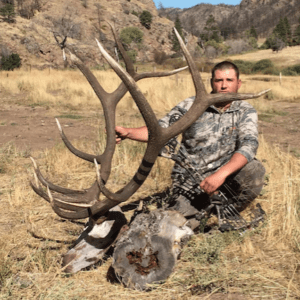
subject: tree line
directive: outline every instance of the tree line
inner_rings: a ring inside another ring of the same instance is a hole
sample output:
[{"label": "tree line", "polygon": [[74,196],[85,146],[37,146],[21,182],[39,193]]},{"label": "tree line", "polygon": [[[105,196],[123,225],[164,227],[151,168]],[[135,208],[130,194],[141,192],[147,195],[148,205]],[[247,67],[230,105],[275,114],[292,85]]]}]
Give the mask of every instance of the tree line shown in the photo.
[{"label": "tree line", "polygon": [[[198,37],[198,44],[206,53],[206,55],[211,57],[226,53],[230,54],[234,54],[253,49],[258,49],[257,41],[258,41],[258,35],[254,26],[253,25],[247,30],[244,33],[240,38],[230,39],[235,29],[226,28],[220,29],[213,15],[211,13],[206,22],[205,27],[201,30],[195,27],[195,23],[192,17],[189,21],[189,31],[194,35]],[[259,48],[260,49],[271,49],[277,52],[287,46],[293,46],[300,45],[300,17],[298,21],[299,23],[294,32],[292,30],[287,17],[281,17],[278,23],[274,28],[271,34],[267,37],[265,41]],[[182,27],[178,14],[175,21],[175,26],[178,31],[182,32]],[[178,52],[178,48],[176,40],[172,40],[173,44],[173,50]]]}]

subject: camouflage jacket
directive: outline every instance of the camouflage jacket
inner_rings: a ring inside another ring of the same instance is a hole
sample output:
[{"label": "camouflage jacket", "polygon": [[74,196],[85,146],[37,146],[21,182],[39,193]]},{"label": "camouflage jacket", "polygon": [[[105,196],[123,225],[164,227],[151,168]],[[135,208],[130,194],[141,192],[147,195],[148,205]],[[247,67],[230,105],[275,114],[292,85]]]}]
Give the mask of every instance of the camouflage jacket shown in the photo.
[{"label": "camouflage jacket", "polygon": [[[256,110],[248,103],[244,101],[234,101],[228,109],[222,113],[212,105],[205,111],[203,115],[199,117],[195,123],[184,132],[182,137],[181,148],[184,148],[192,160],[197,171],[205,178],[216,171],[230,160],[234,153],[240,153],[246,157],[249,163],[254,157],[258,147],[258,139],[257,116]],[[190,97],[181,102],[177,105],[164,117],[159,122],[160,126],[164,127],[168,127],[171,120],[177,119],[183,116],[188,110],[194,102],[194,97]],[[176,163],[172,173],[172,178],[176,180],[180,174],[184,174],[186,171]]]}]

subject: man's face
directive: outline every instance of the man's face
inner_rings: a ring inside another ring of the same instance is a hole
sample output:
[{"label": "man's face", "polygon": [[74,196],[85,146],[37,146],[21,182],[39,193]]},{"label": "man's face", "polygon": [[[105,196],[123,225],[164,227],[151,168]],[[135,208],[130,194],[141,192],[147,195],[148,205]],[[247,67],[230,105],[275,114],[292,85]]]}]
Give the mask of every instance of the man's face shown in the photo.
[{"label": "man's face", "polygon": [[231,69],[217,70],[215,71],[215,75],[214,79],[212,79],[211,83],[213,91],[213,93],[237,93],[237,92],[241,85],[241,80],[237,78],[236,73],[234,69],[230,68]]}]

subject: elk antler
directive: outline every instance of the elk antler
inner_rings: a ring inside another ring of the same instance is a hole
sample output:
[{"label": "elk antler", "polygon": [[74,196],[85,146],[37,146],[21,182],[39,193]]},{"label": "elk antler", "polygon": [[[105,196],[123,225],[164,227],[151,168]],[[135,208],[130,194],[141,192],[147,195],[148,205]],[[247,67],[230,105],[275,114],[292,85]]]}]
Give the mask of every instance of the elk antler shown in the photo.
[{"label": "elk antler", "polygon": [[[94,161],[96,166],[97,174],[97,179],[89,189],[81,191],[75,191],[59,187],[47,181],[40,172],[36,164],[34,164],[35,174],[40,181],[48,190],[48,194],[37,184],[30,183],[34,191],[46,200],[51,203],[53,210],[59,215],[64,218],[73,219],[79,219],[91,216],[95,218],[106,213],[110,209],[118,204],[127,200],[134,194],[143,183],[149,174],[162,147],[173,137],[178,135],[192,125],[197,119],[210,105],[227,101],[256,98],[266,93],[269,90],[256,94],[240,94],[230,93],[223,95],[207,94],[203,82],[194,62],[175,28],[174,30],[186,59],[194,82],[196,93],[195,101],[187,113],[178,121],[169,127],[165,128],[160,127],[156,117],[152,109],[137,85],[136,81],[143,78],[167,76],[178,72],[184,69],[183,68],[170,72],[136,74],[134,70],[133,66],[115,32],[114,28],[112,27],[116,42],[125,61],[127,72],[120,67],[105,50],[97,40],[97,42],[101,53],[123,82],[120,85],[114,92],[110,94],[105,91],[87,67],[83,65],[77,57],[71,53],[71,58],[75,64],[85,76],[96,93],[102,104],[105,118],[107,133],[107,142],[105,150],[102,155],[97,156],[84,153],[76,149],[67,139],[58,123],[59,129],[63,140],[70,151],[79,157],[88,161]],[[111,162],[115,148],[115,115],[116,105],[125,94],[128,89],[143,117],[148,130],[149,137],[146,151],[138,170],[134,176],[126,186],[115,193],[108,190],[105,186],[110,174]],[[101,191],[107,197],[101,201],[98,201]],[[102,164],[99,172],[98,164]],[[51,191],[56,193],[52,196]]]},{"label": "elk antler", "polygon": [[[67,148],[75,155],[85,160],[93,162],[95,158],[97,162],[102,165],[101,172],[101,177],[103,181],[107,181],[109,177],[111,168],[111,162],[115,149],[115,113],[117,104],[123,97],[127,91],[126,85],[122,82],[115,91],[111,93],[107,93],[99,83],[95,77],[87,67],[73,53],[66,43],[65,37],[63,44],[58,41],[56,36],[54,35],[57,42],[63,50],[67,48],[70,52],[71,61],[76,65],[86,78],[94,90],[102,105],[106,123],[107,139],[106,147],[102,155],[94,155],[82,152],[74,147],[63,132],[58,120],[56,120],[61,137]],[[34,163],[34,169],[37,177],[44,186],[49,188],[51,191],[56,193],[53,198],[53,208],[57,214],[64,218],[73,219],[85,218],[92,213],[86,210],[95,202],[99,200],[100,190],[96,180],[90,188],[82,191],[78,191],[62,188],[51,183],[44,178],[38,168],[36,163]],[[139,74],[134,71],[134,67],[132,62],[128,56],[113,26],[109,24],[111,26],[115,41],[119,48],[124,60],[127,72],[137,81],[145,78],[169,76],[186,69],[187,67],[182,68],[168,72],[148,72]],[[31,185],[35,192],[49,202],[51,197],[38,185],[31,182]],[[86,206],[85,211],[81,211],[83,207],[78,204],[81,203]],[[70,206],[74,209],[67,210]],[[76,206],[72,206],[73,202]]]}]

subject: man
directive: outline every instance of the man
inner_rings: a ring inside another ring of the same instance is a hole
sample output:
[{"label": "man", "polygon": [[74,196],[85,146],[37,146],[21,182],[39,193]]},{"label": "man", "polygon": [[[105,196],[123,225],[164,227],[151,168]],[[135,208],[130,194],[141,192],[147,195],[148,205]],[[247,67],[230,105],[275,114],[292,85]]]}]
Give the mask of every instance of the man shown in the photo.
[{"label": "man", "polygon": [[[197,189],[187,171],[178,164],[175,164],[172,174],[173,182],[173,194],[185,195],[187,201],[199,210],[206,207],[209,203],[209,196],[221,192],[226,195],[238,210],[242,210],[253,200],[258,196],[262,188],[265,170],[261,163],[254,158],[258,147],[257,113],[249,103],[242,101],[232,101],[209,107],[197,121],[183,133],[183,138],[181,144],[181,153],[186,153],[196,170],[201,176],[200,186],[202,193],[198,191],[197,196],[193,195],[193,190]],[[213,67],[211,81],[212,93],[237,93],[242,84],[239,78],[239,70],[232,62],[224,61]],[[127,128],[116,126],[117,143],[126,138],[147,143],[148,132],[146,127],[134,128]],[[173,108],[166,116],[159,121],[162,127],[167,127],[186,113],[194,101],[194,97],[186,99]],[[178,211],[183,204],[177,203]],[[185,193],[188,188],[192,192]],[[191,214],[186,211],[185,216]]]}]

